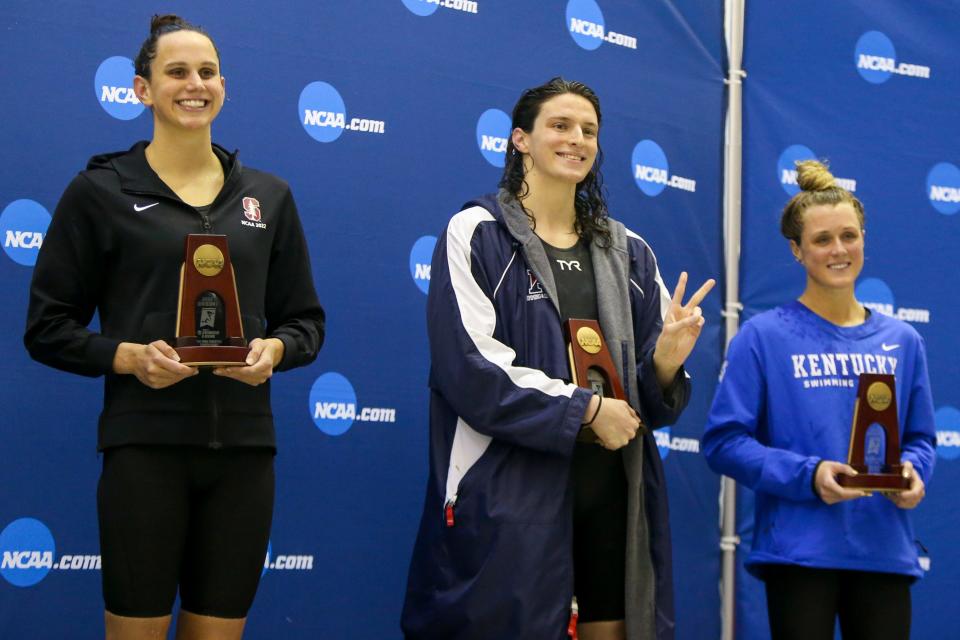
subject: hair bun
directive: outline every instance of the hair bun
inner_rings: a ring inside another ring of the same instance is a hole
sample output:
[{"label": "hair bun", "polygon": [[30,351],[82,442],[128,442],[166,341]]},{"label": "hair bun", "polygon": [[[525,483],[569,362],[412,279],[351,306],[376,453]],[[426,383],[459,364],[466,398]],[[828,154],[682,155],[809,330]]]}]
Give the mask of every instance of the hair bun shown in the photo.
[{"label": "hair bun", "polygon": [[151,18],[150,33],[154,34],[169,26],[176,26],[183,27],[186,23],[180,16],[173,14],[168,14],[160,15],[156,14]]},{"label": "hair bun", "polygon": [[797,182],[800,188],[804,191],[822,191],[836,186],[835,178],[824,163],[816,160],[805,160],[796,162],[797,172]]}]

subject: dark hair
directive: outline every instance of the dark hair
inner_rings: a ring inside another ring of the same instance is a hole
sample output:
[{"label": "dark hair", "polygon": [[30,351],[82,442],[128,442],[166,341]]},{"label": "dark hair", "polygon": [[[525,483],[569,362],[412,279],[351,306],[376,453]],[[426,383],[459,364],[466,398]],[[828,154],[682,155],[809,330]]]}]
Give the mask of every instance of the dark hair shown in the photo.
[{"label": "dark hair", "polygon": [[158,39],[163,35],[179,31],[192,31],[203,35],[208,38],[213,46],[219,62],[220,55],[212,38],[202,27],[195,25],[174,14],[166,14],[164,15],[154,15],[151,20],[150,27],[150,35],[143,43],[134,61],[135,73],[149,81],[151,74],[150,65],[156,56]]},{"label": "dark hair", "polygon": [[862,231],[865,227],[865,214],[863,205],[851,192],[837,185],[834,177],[825,163],[813,160],[796,161],[797,173],[797,182],[802,190],[792,197],[783,210],[781,221],[781,233],[786,238],[800,244],[803,227],[802,213],[809,207],[821,205],[838,205],[845,202],[852,206],[857,216]]},{"label": "dark hair", "polygon": [[[604,157],[598,143],[598,150],[595,162],[587,176],[577,184],[574,206],[576,215],[574,229],[579,236],[589,240],[596,234],[602,246],[609,246],[611,241],[607,220],[609,215],[603,190],[603,182],[600,167]],[[580,82],[566,80],[561,77],[555,77],[544,84],[524,91],[513,109],[511,130],[518,128],[531,133],[543,103],[555,97],[565,94],[574,94],[587,99],[594,108],[599,126],[602,119],[599,98],[591,88]],[[520,201],[530,191],[525,179],[523,155],[517,151],[510,136],[507,143],[505,167],[499,185]],[[530,213],[526,213],[535,227],[535,220]]]}]

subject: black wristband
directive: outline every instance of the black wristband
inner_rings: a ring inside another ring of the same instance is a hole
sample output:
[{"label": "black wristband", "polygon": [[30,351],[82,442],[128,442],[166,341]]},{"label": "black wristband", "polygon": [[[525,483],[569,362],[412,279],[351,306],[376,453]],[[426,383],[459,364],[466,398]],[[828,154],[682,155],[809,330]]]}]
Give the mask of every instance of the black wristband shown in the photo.
[{"label": "black wristband", "polygon": [[587,422],[581,424],[582,427],[590,426],[595,420],[599,413],[600,409],[602,405],[603,396],[599,394],[598,398],[599,398],[597,407],[594,414],[591,419]]}]

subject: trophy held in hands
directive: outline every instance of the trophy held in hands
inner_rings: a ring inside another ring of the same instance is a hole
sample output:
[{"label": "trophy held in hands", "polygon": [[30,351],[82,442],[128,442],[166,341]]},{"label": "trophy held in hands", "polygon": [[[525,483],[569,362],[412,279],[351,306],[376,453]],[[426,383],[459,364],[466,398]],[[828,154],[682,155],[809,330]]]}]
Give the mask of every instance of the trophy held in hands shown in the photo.
[{"label": "trophy held in hands", "polygon": [[190,366],[243,366],[249,351],[243,332],[235,277],[225,235],[191,234],[186,237],[185,259],[182,267],[177,317],[175,348],[183,364]]},{"label": "trophy held in hands", "polygon": [[893,375],[862,373],[859,378],[848,457],[848,464],[858,472],[857,476],[838,475],[837,480],[841,486],[872,492],[900,492],[909,489],[910,480],[902,475],[903,467],[900,461],[899,427],[895,394],[895,380]]},{"label": "trophy held in hands", "polygon": [[[569,319],[565,326],[567,334],[571,374],[571,380],[575,385],[586,388],[603,397],[609,397],[625,400],[626,396],[598,322],[595,320]],[[598,443],[599,439],[590,427],[582,427],[577,440]]]}]

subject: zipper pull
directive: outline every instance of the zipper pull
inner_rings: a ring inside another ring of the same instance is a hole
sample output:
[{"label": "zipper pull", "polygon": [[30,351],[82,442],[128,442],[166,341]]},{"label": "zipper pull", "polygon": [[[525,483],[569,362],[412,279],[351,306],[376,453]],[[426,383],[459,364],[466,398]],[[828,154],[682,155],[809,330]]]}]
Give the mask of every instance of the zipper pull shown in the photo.
[{"label": "zipper pull", "polygon": [[454,508],[457,498],[455,494],[451,499],[446,502],[444,509],[445,518],[446,526],[449,528],[454,526],[455,522],[454,512]]},{"label": "zipper pull", "polygon": [[576,597],[574,597],[571,606],[571,613],[570,620],[568,625],[567,634],[572,640],[578,640],[577,623],[578,625],[578,613],[579,611]]}]

